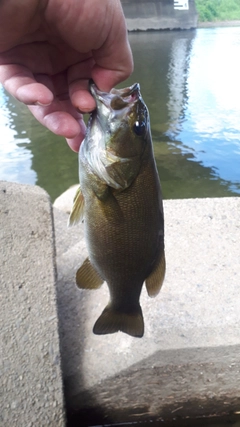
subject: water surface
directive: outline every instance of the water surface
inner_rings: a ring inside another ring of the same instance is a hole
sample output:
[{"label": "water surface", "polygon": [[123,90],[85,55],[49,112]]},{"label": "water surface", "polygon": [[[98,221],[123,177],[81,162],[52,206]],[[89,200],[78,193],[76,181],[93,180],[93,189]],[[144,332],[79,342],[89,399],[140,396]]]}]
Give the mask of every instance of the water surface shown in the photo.
[{"label": "water surface", "polygon": [[[140,83],[142,95],[150,110],[152,133],[157,164],[162,184],[164,198],[214,197],[235,196],[240,194],[240,65],[239,57],[240,40],[240,27],[231,28],[204,28],[191,31],[147,32],[129,34],[134,56],[135,70],[131,78],[121,86],[125,86],[136,81]],[[0,129],[1,133],[0,156],[0,179],[24,183],[37,184],[46,189],[54,199],[71,185],[78,181],[77,155],[69,149],[63,138],[54,135],[42,127],[31,115],[26,108],[0,89]]]}]

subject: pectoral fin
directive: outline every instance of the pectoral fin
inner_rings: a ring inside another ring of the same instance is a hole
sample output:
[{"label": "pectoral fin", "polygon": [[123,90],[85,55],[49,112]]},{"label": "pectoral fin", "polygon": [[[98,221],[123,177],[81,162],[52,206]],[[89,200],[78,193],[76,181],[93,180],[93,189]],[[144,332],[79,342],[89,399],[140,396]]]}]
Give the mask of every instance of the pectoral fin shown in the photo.
[{"label": "pectoral fin", "polygon": [[84,198],[81,191],[81,188],[79,187],[74,198],[74,202],[68,221],[68,226],[72,226],[75,225],[81,221],[82,221],[84,214]]},{"label": "pectoral fin", "polygon": [[164,279],[166,266],[165,257],[164,251],[163,251],[159,260],[159,261],[156,266],[152,272],[148,277],[145,282],[148,294],[151,297],[155,297],[159,292],[162,286],[162,284]]},{"label": "pectoral fin", "polygon": [[96,289],[100,287],[104,281],[99,275],[98,273],[92,265],[89,259],[90,258],[87,258],[82,265],[78,270],[76,274],[76,282],[78,287],[82,289]]}]

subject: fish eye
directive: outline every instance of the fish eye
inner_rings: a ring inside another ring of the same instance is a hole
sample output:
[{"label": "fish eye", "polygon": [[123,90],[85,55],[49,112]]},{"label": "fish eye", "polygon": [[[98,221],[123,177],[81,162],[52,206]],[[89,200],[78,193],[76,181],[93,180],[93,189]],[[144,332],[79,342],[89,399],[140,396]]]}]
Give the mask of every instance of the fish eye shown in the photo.
[{"label": "fish eye", "polygon": [[136,135],[141,136],[143,136],[145,132],[146,128],[146,123],[143,121],[136,121],[134,125],[133,126],[133,131],[134,131]]}]

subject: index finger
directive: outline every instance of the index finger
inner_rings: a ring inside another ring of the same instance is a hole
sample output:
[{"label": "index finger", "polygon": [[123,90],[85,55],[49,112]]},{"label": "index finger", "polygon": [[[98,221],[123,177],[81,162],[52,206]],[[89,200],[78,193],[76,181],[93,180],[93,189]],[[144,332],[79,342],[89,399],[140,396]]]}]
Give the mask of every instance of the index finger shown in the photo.
[{"label": "index finger", "polygon": [[93,57],[95,61],[92,71],[92,77],[99,89],[103,91],[108,91],[114,86],[128,78],[133,71],[133,60],[132,53],[129,42],[125,18],[123,12],[120,1],[118,8],[115,12],[108,35],[105,41],[99,49],[93,51]]}]

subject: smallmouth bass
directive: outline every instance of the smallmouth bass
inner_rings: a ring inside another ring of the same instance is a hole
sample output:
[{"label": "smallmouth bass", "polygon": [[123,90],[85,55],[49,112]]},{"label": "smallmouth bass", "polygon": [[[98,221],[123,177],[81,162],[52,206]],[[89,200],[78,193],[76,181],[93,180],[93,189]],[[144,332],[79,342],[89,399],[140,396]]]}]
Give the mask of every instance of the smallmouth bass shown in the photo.
[{"label": "smallmouth bass", "polygon": [[76,277],[77,286],[82,289],[97,289],[106,280],[109,289],[110,301],[94,325],[93,330],[94,334],[108,334],[121,331],[135,337],[142,337],[144,333],[144,322],[139,300],[144,281],[149,296],[155,297],[161,289],[165,273],[164,234],[164,218],[160,183],[153,153],[149,116],[147,108],[141,96],[139,83],[123,89],[113,89],[108,93],[102,92],[92,83],[89,88],[96,101],[97,107],[90,116],[85,139],[81,145],[79,153],[79,169],[80,187],[75,197],[72,211],[69,218],[69,224],[73,225],[84,218],[84,230],[89,255],[77,272]]}]

